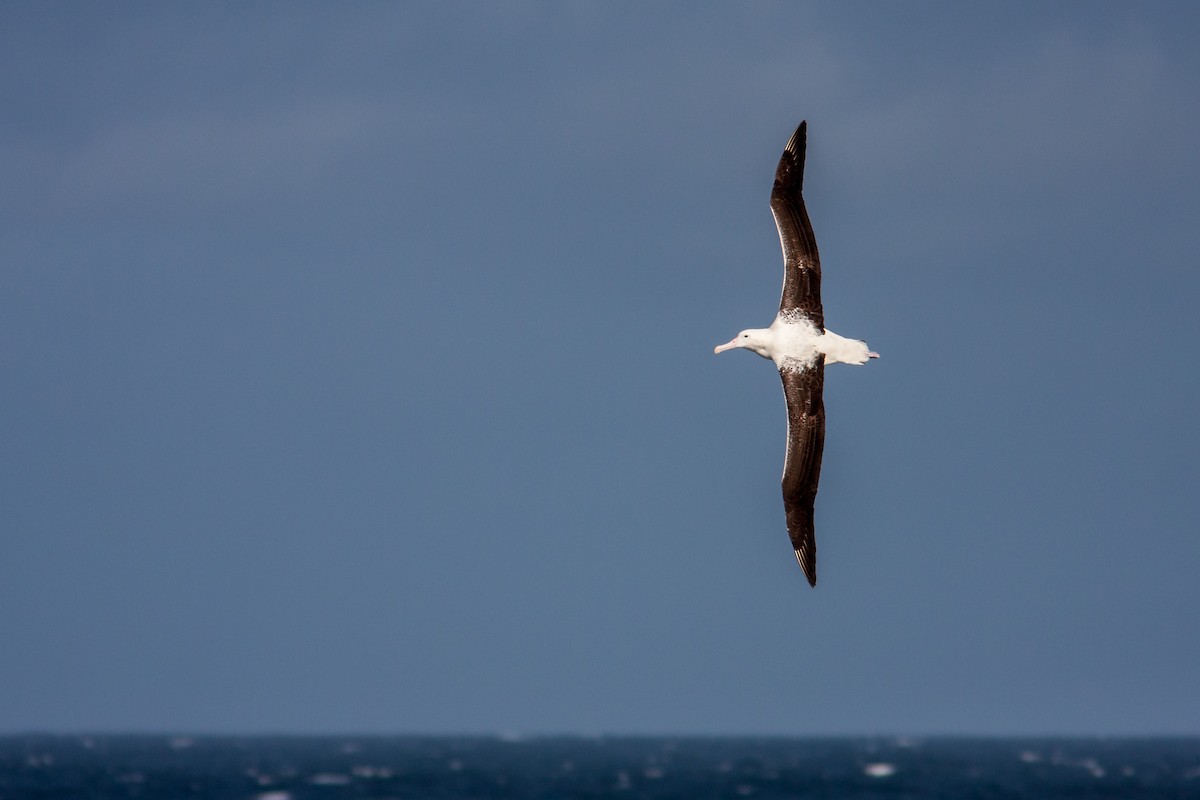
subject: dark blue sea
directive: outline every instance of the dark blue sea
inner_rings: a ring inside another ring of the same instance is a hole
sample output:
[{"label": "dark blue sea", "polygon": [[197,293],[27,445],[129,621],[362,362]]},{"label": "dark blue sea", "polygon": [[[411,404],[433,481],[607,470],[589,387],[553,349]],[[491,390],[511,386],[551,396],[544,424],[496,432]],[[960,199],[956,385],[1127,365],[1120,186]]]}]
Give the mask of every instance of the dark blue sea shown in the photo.
[{"label": "dark blue sea", "polygon": [[568,800],[572,798],[652,798],[657,800],[834,798],[1200,798],[1200,738],[1093,739],[853,738],[300,737],[62,736],[0,736],[0,800],[35,798],[137,798],[141,800],[184,798],[246,798],[252,800],[337,800],[351,798]]}]

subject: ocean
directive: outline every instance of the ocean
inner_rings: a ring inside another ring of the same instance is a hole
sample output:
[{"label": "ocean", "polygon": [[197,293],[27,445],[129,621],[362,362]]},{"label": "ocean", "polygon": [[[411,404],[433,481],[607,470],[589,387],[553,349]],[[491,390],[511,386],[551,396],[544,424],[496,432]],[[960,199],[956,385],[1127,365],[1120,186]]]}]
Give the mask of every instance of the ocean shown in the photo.
[{"label": "ocean", "polygon": [[383,737],[71,736],[11,735],[0,737],[0,800],[71,798],[166,800],[177,798],[244,798],[248,800],[338,800],[352,798],[567,800],[573,797],[670,800],[810,798],[846,799],[887,798],[1200,798],[1200,738],[1007,739],[965,738],[476,737]]}]

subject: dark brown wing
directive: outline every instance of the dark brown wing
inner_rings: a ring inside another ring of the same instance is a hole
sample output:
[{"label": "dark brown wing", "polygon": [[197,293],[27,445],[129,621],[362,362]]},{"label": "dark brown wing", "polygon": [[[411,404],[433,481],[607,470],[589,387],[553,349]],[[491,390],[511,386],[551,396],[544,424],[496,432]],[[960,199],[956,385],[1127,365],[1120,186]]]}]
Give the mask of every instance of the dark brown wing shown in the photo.
[{"label": "dark brown wing", "polygon": [[779,311],[793,310],[802,312],[821,332],[824,328],[820,288],[821,274],[817,244],[802,196],[806,141],[806,122],[801,122],[786,146],[778,165],[771,197],[771,208],[778,230],[783,253],[785,272]]},{"label": "dark brown wing", "polygon": [[818,355],[812,365],[801,371],[781,370],[788,417],[788,439],[782,488],[788,531],[798,561],[810,585],[816,586],[816,549],[814,519],[814,505],[817,492],[822,458],[825,428],[823,401],[823,383],[824,355]]}]

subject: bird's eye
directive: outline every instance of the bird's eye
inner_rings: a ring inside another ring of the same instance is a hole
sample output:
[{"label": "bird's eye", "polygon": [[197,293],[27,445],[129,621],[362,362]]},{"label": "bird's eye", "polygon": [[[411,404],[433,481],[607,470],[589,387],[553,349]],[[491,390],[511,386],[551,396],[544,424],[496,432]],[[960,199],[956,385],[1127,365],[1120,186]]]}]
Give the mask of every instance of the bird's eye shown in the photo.
[{"label": "bird's eye", "polygon": [[749,338],[748,335],[749,334],[743,333],[742,336],[742,338]]}]

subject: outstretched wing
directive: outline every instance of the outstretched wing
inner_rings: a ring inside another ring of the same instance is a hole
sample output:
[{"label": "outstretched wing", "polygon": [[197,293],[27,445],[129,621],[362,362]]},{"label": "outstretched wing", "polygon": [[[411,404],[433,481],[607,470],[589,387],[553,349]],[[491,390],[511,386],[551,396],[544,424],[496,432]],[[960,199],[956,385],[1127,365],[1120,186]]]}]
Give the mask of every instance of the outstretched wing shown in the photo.
[{"label": "outstretched wing", "polygon": [[782,488],[788,531],[798,561],[810,585],[816,586],[816,549],[814,519],[814,505],[817,492],[822,458],[825,428],[823,401],[824,355],[818,355],[811,365],[802,370],[784,369],[780,370],[787,407],[788,423],[787,451],[782,482]]},{"label": "outstretched wing", "polygon": [[806,122],[802,122],[786,145],[778,165],[771,197],[771,207],[779,234],[784,261],[784,279],[780,305],[780,312],[791,310],[802,312],[820,332],[824,330],[823,313],[820,288],[821,274],[817,244],[802,196],[806,141]]}]

